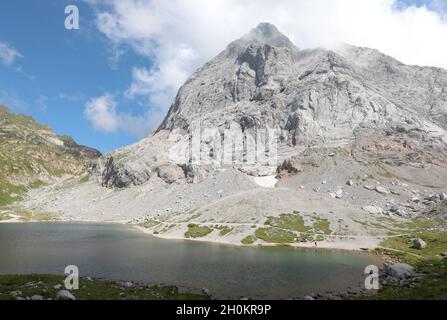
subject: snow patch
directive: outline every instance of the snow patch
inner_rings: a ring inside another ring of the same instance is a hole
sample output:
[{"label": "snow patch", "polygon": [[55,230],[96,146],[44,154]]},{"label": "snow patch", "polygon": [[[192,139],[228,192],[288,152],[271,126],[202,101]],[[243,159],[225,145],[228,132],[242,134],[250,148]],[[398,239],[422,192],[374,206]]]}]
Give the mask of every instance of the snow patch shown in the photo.
[{"label": "snow patch", "polygon": [[277,184],[278,180],[274,174],[273,176],[259,177],[254,178],[255,183],[264,188],[275,188],[276,184]]}]

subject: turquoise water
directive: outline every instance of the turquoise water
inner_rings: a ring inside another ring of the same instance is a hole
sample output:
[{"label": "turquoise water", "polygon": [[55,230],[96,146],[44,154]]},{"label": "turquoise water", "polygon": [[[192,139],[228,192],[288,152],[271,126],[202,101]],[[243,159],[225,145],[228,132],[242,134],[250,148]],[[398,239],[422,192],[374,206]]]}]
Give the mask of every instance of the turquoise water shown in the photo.
[{"label": "turquoise water", "polygon": [[187,289],[199,289],[206,287],[218,298],[239,297],[283,299],[302,296],[314,292],[345,290],[349,287],[359,287],[364,281],[363,269],[368,265],[377,263],[377,259],[363,254],[332,251],[322,251],[285,248],[250,248],[186,241],[164,240],[149,236],[129,226],[107,224],[36,223],[0,224],[0,274],[63,274],[66,265],[75,265],[79,267],[80,275],[115,280],[137,281],[152,284],[171,284]]}]

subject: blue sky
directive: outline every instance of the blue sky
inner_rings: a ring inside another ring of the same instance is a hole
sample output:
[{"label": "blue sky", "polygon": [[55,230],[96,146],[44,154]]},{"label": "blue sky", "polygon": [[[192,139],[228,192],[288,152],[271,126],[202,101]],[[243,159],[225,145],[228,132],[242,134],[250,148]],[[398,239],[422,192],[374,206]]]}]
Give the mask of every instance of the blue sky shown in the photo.
[{"label": "blue sky", "polygon": [[[119,66],[114,66],[109,42],[100,34],[93,24],[94,18],[91,8],[83,2],[76,2],[81,13],[80,30],[66,30],[64,26],[65,17],[64,10],[66,2],[54,0],[31,1],[27,0],[0,1],[0,40],[9,44],[18,50],[23,57],[18,59],[11,65],[0,65],[0,100],[16,112],[32,115],[40,122],[47,124],[59,134],[67,134],[75,138],[80,143],[96,147],[102,151],[108,151],[136,141],[137,137],[122,132],[108,133],[95,130],[83,114],[84,106],[91,97],[99,96],[106,92],[119,94],[132,80],[132,65],[141,63],[142,58],[129,51],[120,59]],[[122,98],[120,108],[137,114],[141,112],[141,106]]]},{"label": "blue sky", "polygon": [[400,3],[403,7],[408,6],[414,5],[415,6],[425,6],[430,9],[444,13],[447,8],[447,1],[445,0],[399,0]]},{"label": "blue sky", "polygon": [[[139,1],[129,0],[87,0],[83,1],[45,0],[1,0],[0,5],[0,101],[16,112],[31,115],[60,134],[70,135],[79,143],[95,147],[105,152],[136,142],[153,129],[162,118],[179,86],[194,70],[223,49],[228,42],[242,35],[259,22],[268,21],[274,23],[302,48],[336,40],[377,48],[408,63],[447,67],[447,46],[442,46],[436,36],[445,38],[446,24],[443,16],[447,0],[402,0],[393,4],[398,12],[388,13],[391,0],[364,0],[360,7],[357,0],[348,8],[338,0],[316,0],[304,6],[305,1],[285,0],[281,4],[260,0],[256,13],[248,4],[255,0],[241,1],[231,8],[228,1],[179,0],[175,3],[168,0]],[[80,30],[65,30],[64,25],[65,18],[64,7],[70,4],[78,5],[80,12]],[[367,20],[380,21],[382,11],[388,15],[390,29],[367,25]],[[409,5],[427,6],[431,13],[421,10],[402,15]],[[365,26],[361,20],[350,21],[349,17],[361,17],[365,16]],[[418,31],[414,34],[404,34],[409,27]],[[312,21],[320,21],[317,29]],[[311,22],[298,24],[308,18]],[[404,24],[402,28],[394,27],[400,23]]]}]

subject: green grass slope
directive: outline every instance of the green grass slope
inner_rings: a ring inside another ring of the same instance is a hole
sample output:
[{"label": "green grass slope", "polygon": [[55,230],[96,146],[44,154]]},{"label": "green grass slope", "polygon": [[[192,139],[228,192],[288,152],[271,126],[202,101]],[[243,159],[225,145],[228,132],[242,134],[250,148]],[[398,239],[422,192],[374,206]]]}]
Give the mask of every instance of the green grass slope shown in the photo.
[{"label": "green grass slope", "polygon": [[59,136],[47,127],[38,123],[31,117],[12,113],[8,108],[0,105],[0,206],[6,205],[18,200],[27,190],[42,186],[56,178],[65,175],[76,175],[82,173],[87,163],[101,155],[98,151],[87,147],[77,145],[72,138],[65,136]]}]

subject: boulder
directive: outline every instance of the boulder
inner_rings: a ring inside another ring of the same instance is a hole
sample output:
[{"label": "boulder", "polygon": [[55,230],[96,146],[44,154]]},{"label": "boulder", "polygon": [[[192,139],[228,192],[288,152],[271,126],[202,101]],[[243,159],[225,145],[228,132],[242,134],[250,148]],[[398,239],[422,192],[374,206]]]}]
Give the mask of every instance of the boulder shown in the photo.
[{"label": "boulder", "polygon": [[22,295],[22,292],[19,290],[14,291],[10,292],[10,295],[14,297],[17,297]]},{"label": "boulder", "polygon": [[42,299],[44,298],[40,295],[33,295],[31,298],[31,300],[36,301],[44,300]]},{"label": "boulder", "polygon": [[381,194],[385,195],[390,193],[390,192],[387,188],[380,186],[376,186],[375,190],[380,194]]},{"label": "boulder", "polygon": [[210,296],[210,292],[209,289],[208,289],[204,287],[205,288],[201,288],[203,289],[201,290],[204,295]]},{"label": "boulder", "polygon": [[340,189],[334,192],[330,193],[330,196],[335,199],[341,199],[343,196],[343,191],[344,190]]},{"label": "boulder", "polygon": [[62,290],[57,293],[56,299],[61,300],[76,300],[75,296],[68,291],[66,290]]},{"label": "boulder", "polygon": [[394,264],[388,263],[384,263],[384,271],[386,275],[398,280],[407,279],[411,277],[414,273],[414,267],[410,265],[403,263],[398,263]]},{"label": "boulder", "polygon": [[363,210],[369,213],[374,214],[381,214],[383,213],[383,209],[377,206],[366,206],[362,207],[362,209]]},{"label": "boulder", "polygon": [[418,249],[416,250],[421,250],[425,249],[427,245],[426,242],[419,238],[413,240],[413,248]]},{"label": "boulder", "polygon": [[172,184],[179,181],[180,180],[185,178],[185,174],[182,168],[176,165],[166,165],[164,166],[160,166],[158,169],[158,175],[162,180],[168,184]]},{"label": "boulder", "polygon": [[335,192],[335,196],[337,199],[341,199],[343,196],[343,191],[344,190],[340,189]]}]

